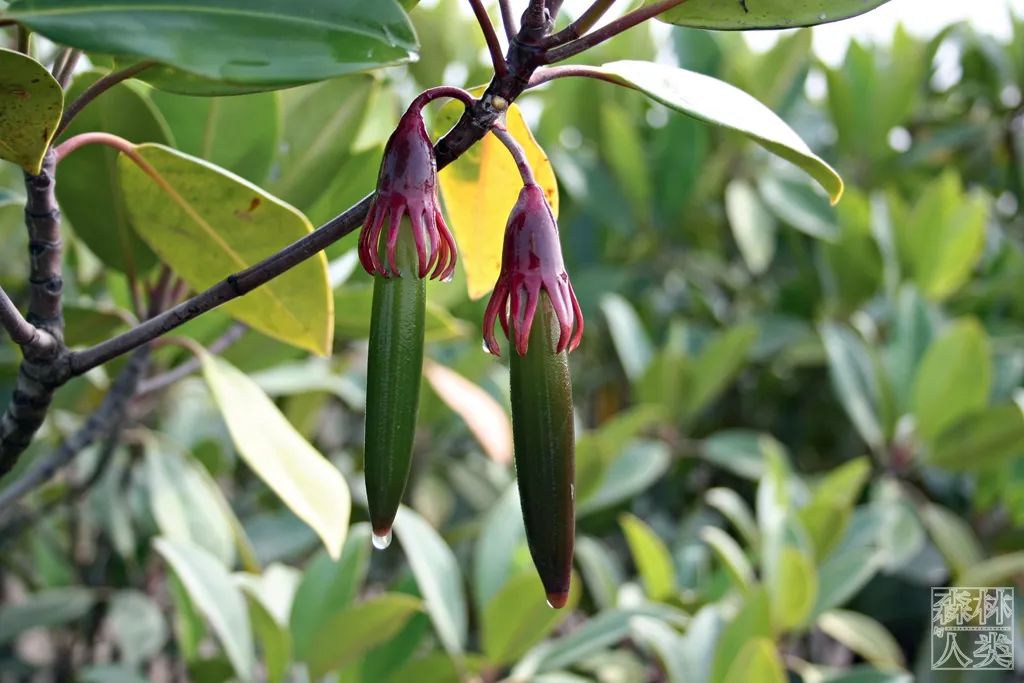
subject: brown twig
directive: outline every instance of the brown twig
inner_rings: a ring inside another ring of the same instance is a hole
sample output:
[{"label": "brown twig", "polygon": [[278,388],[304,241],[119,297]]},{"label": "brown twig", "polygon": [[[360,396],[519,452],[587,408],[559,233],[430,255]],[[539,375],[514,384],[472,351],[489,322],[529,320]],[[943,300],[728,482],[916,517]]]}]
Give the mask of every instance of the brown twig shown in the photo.
[{"label": "brown twig", "polygon": [[534,72],[528,87],[532,88],[556,79],[570,77],[583,77],[606,81],[613,84],[622,85],[613,76],[595,67],[582,65],[544,67]]},{"label": "brown twig", "polygon": [[0,548],[5,547],[18,538],[22,532],[31,527],[40,519],[46,516],[60,506],[72,504],[89,492],[102,478],[108,469],[120,439],[120,435],[124,420],[122,414],[122,419],[114,425],[105,439],[93,468],[86,479],[68,488],[66,495],[49,500],[35,509],[20,510],[0,528]]},{"label": "brown twig", "polygon": [[503,144],[508,150],[515,161],[524,184],[529,185],[536,184],[534,176],[523,148],[507,130],[500,124],[495,124],[491,131]]},{"label": "brown twig", "polygon": [[563,30],[549,36],[541,43],[544,47],[551,48],[565,44],[581,37],[597,23],[613,4],[616,0],[595,0],[591,6],[578,18]]},{"label": "brown twig", "polygon": [[494,27],[481,0],[469,0],[474,13],[482,32],[490,54],[492,65],[496,74],[500,76],[507,74],[508,68]]},{"label": "brown twig", "polygon": [[49,345],[54,343],[53,339],[46,333],[37,328],[27,321],[4,290],[0,287],[0,326],[7,331],[12,341],[21,347],[30,347],[45,344]]},{"label": "brown twig", "polygon": [[150,346],[144,346],[136,350],[105,396],[98,410],[89,417],[83,426],[63,443],[54,453],[35,464],[21,477],[0,493],[0,512],[9,508],[30,492],[51,479],[55,473],[67,465],[83,450],[112,429],[122,418],[128,403],[134,395],[137,384],[147,364],[150,354]]},{"label": "brown twig", "polygon": [[504,30],[507,39],[510,43],[517,31],[515,19],[510,4],[510,0],[499,0],[499,4]]},{"label": "brown twig", "polygon": [[57,136],[64,132],[73,120],[85,107],[99,96],[118,84],[133,77],[156,64],[152,61],[144,61],[118,71],[113,72],[99,79],[90,86],[77,98],[66,107],[57,130]]},{"label": "brown twig", "polygon": [[78,63],[82,56],[81,50],[67,49],[65,53],[59,69],[54,69],[54,76],[62,89],[67,89]]},{"label": "brown twig", "polygon": [[27,28],[22,25],[18,25],[17,28],[16,48],[18,52],[26,55],[30,55],[31,38],[31,34]]},{"label": "brown twig", "polygon": [[60,214],[55,197],[54,174],[57,156],[51,151],[45,155],[40,174],[36,176],[25,174],[27,197],[25,214],[29,237],[30,266],[29,273],[30,296],[26,323],[45,334],[38,337],[41,343],[22,346],[24,355],[11,401],[0,418],[0,478],[10,471],[44,421],[56,388],[66,380],[66,367],[62,361],[66,353],[63,342],[62,294]]},{"label": "brown twig", "polygon": [[[136,395],[143,396],[160,391],[197,372],[201,367],[201,361],[194,356],[188,360],[173,368],[163,373],[144,380],[139,384]],[[222,336],[210,343],[206,350],[213,355],[222,353],[242,338],[249,328],[245,324],[237,323],[225,332]]]},{"label": "brown twig", "polygon": [[578,39],[548,51],[546,57],[546,63],[555,63],[567,59],[596,46],[615,36],[674,7],[682,4],[686,0],[664,0],[635,10]]}]

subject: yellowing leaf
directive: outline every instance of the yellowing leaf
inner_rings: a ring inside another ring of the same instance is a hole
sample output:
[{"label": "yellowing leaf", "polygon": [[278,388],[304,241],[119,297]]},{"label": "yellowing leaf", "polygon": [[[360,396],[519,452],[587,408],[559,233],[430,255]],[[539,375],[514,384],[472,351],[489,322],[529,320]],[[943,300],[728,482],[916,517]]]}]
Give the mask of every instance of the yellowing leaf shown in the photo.
[{"label": "yellowing leaf", "polygon": [[225,361],[204,353],[201,357],[204,375],[215,401],[220,409],[236,448],[249,467],[274,491],[293,513],[309,525],[321,538],[329,554],[337,560],[346,536],[351,504],[349,489],[341,473],[297,432],[271,400],[249,377]]},{"label": "yellowing leaf", "polygon": [[755,638],[746,643],[730,667],[725,677],[725,683],[785,683],[787,679],[784,667],[774,643],[769,638]]},{"label": "yellowing leaf", "polygon": [[46,68],[33,59],[20,53],[0,48],[0,157],[21,166],[27,173],[36,174],[40,172],[43,157],[52,139],[62,115],[63,107],[63,93],[59,85]]},{"label": "yellowing leaf", "polygon": [[435,362],[428,360],[424,366],[424,374],[434,391],[450,408],[461,416],[486,453],[497,463],[507,465],[512,462],[512,426],[507,413],[497,401],[483,389],[453,370]]},{"label": "yellowing leaf", "polygon": [[[207,162],[160,145],[148,144],[134,148],[156,179],[123,154],[119,159],[120,175],[125,196],[133,198],[127,205],[133,224],[149,246],[193,288],[206,289],[232,273],[247,268],[311,232],[312,226],[300,212],[245,180]],[[333,303],[329,283],[326,257],[320,253],[250,293],[225,305],[226,312],[260,332],[307,350],[324,355],[330,354],[333,337]]]},{"label": "yellowing leaf", "polygon": [[[489,134],[457,160],[440,172],[439,178],[447,216],[458,245],[460,261],[466,273],[469,297],[476,301],[491,291],[499,273],[504,230],[510,213],[523,185],[518,170],[507,149],[495,136]],[[551,163],[532,135],[518,107],[512,104],[507,111],[505,124],[509,132],[524,148],[537,182],[544,190],[554,214],[558,216],[558,195],[557,184]],[[462,103],[453,102],[445,106],[439,114],[436,130],[442,132],[451,128],[462,113]],[[477,97],[483,89],[474,89],[473,94]]]},{"label": "yellowing leaf", "polygon": [[642,519],[627,513],[621,516],[619,520],[635,563],[648,595],[655,601],[667,600],[675,591],[675,569],[670,553],[665,545],[651,528]]}]

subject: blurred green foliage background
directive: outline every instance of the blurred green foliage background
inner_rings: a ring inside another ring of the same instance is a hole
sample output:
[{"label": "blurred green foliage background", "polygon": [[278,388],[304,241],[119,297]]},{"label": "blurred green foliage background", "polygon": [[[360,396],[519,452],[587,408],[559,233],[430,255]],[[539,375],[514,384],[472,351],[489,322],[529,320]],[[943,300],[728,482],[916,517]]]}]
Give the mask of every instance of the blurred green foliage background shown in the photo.
[{"label": "blurred green foliage background", "polygon": [[[811,30],[788,32],[767,53],[754,52],[739,34],[641,27],[582,57],[587,63],[657,58],[726,80],[754,95],[790,123],[847,181],[846,195],[835,208],[803,174],[755,146],[604,82],[567,78],[526,94],[520,103],[559,177],[564,255],[588,323],[584,343],[571,357],[578,421],[576,590],[569,610],[548,610],[526,549],[502,425],[507,407],[507,365],[481,352],[479,324],[486,301],[469,301],[463,279],[429,285],[428,356],[465,380],[424,382],[413,477],[393,548],[371,553],[361,489],[365,349],[372,281],[356,266],[353,234],[329,249],[336,311],[334,355],[326,361],[251,331],[222,355],[273,398],[290,423],[346,475],[355,503],[341,560],[331,561],[312,532],[241,461],[204,381],[193,377],[138,397],[119,437],[82,454],[68,473],[30,499],[18,524],[0,527],[0,680],[139,681],[310,680],[379,683],[473,680],[728,683],[776,682],[1002,681],[1012,674],[929,671],[930,585],[1019,585],[1024,572],[1024,225],[1019,208],[1024,198],[1024,24],[1017,18],[1008,44],[958,24],[925,41],[898,29],[886,45],[851,44],[840,66],[822,65],[811,51]],[[439,83],[470,86],[488,79],[478,32],[455,0],[411,12],[423,48],[416,64],[273,93],[198,100],[151,90],[138,82],[118,87],[88,122],[138,141],[160,141],[223,165],[322,223],[372,190],[383,144],[412,94]],[[71,229],[66,275],[69,344],[91,344],[127,327],[126,279],[102,247],[116,213],[118,182],[98,155],[62,181],[60,199]],[[0,285],[24,297],[26,269],[21,172],[0,165]],[[94,372],[65,386],[26,467],[84,420],[108,386],[110,370]],[[183,328],[182,334],[209,344],[234,324],[216,311]],[[0,394],[10,393],[18,364],[15,346],[0,344]],[[179,348],[158,350],[156,372],[188,358]],[[504,411],[478,411],[474,384]]]}]

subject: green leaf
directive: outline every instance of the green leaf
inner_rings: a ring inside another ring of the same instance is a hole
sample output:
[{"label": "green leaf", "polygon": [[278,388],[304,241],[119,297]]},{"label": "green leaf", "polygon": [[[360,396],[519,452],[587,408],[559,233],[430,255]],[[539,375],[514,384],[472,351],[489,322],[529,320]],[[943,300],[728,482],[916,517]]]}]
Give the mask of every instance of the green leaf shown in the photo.
[{"label": "green leaf", "polygon": [[735,429],[718,432],[704,440],[698,454],[701,458],[742,478],[754,481],[760,480],[765,471],[765,454],[770,450],[778,450],[783,447],[771,435],[748,430]]},{"label": "green leaf", "polygon": [[997,586],[1009,584],[1024,573],[1024,551],[1016,552],[990,558],[975,565],[958,577],[956,585],[961,586]]},{"label": "green leaf", "polygon": [[935,439],[928,453],[927,462],[947,470],[956,471],[975,471],[998,466],[1024,453],[1024,415],[1017,404],[1008,404],[985,409],[954,422]]},{"label": "green leaf", "polygon": [[[303,210],[310,208],[329,187],[329,181],[338,170],[339,163],[349,155],[365,120],[370,112],[369,105],[381,90],[378,82],[370,76],[356,76],[317,84],[284,92],[281,96],[283,123],[280,151],[274,180],[268,187],[275,195]],[[366,164],[374,169],[374,180],[381,161],[379,157]],[[348,204],[333,207],[335,213]]]},{"label": "green leaf", "polygon": [[578,535],[575,542],[574,557],[583,580],[588,590],[588,594],[600,609],[609,609],[617,604],[619,587],[624,583],[623,572],[617,558],[612,551],[600,542],[589,536]]},{"label": "green leaf", "polygon": [[482,624],[482,638],[483,652],[491,663],[504,666],[516,661],[528,650],[546,637],[571,615],[579,598],[579,581],[577,576],[571,583],[571,593],[565,609],[553,610],[545,603],[543,587],[534,569],[530,568],[511,579],[487,604],[483,611]]},{"label": "green leaf", "polygon": [[748,182],[741,180],[734,180],[726,187],[725,206],[730,226],[740,252],[750,272],[755,275],[763,274],[771,264],[775,254],[777,225],[774,217],[767,209],[757,194]]},{"label": "green leaf", "polygon": [[828,193],[834,204],[843,194],[843,181],[832,167],[813,153],[803,140],[776,114],[752,97],[724,82],[703,74],[649,62],[624,60],[605,64],[598,68],[617,82],[640,91],[666,106],[703,121],[745,134],[775,154],[797,165],[819,182]]},{"label": "green leaf", "polygon": [[768,579],[768,586],[773,622],[779,632],[787,632],[803,625],[812,612],[817,598],[818,586],[818,577],[812,558],[797,548],[792,546],[784,547],[779,557],[778,568]]},{"label": "green leaf", "polygon": [[277,624],[287,625],[295,594],[301,580],[301,572],[293,567],[275,562],[268,565],[266,569],[234,573],[234,579],[244,592],[257,598],[268,614]]},{"label": "green leaf", "polygon": [[281,132],[281,117],[278,93],[264,93],[246,96],[215,98],[190,97],[154,90],[150,96],[163,115],[180,151],[202,158],[254,183],[262,183],[267,176],[276,155]]},{"label": "green leaf", "polygon": [[938,316],[912,285],[908,285],[899,290],[895,304],[894,319],[889,341],[885,350],[884,360],[894,395],[895,408],[901,414],[909,412],[911,407],[913,383],[921,360],[927,351],[936,333]]},{"label": "green leaf", "polygon": [[153,598],[140,591],[127,590],[117,592],[111,600],[107,616],[108,623],[122,661],[133,666],[139,666],[158,653],[163,648],[168,636],[166,623],[159,604]]},{"label": "green leaf", "polygon": [[134,667],[113,665],[95,665],[83,669],[78,675],[76,679],[79,683],[150,683],[150,679],[137,672]]},{"label": "green leaf", "polygon": [[627,109],[613,100],[606,100],[601,103],[600,114],[602,141],[600,149],[624,194],[632,206],[639,223],[648,222],[652,204],[652,184],[649,174],[650,163],[646,155],[643,141],[633,118]]},{"label": "green leaf", "polygon": [[746,501],[734,490],[725,487],[715,487],[707,491],[704,496],[706,503],[725,517],[741,535],[746,544],[752,548],[756,548],[760,541],[758,528],[752,512]]},{"label": "green leaf", "polygon": [[758,328],[754,325],[748,324],[734,327],[710,339],[693,364],[691,391],[689,398],[689,411],[693,414],[698,413],[713,402],[740,370],[745,362],[750,348],[758,337]]},{"label": "green leaf", "polygon": [[514,570],[514,557],[517,551],[525,542],[525,530],[521,521],[521,509],[517,486],[512,483],[491,507],[484,518],[479,536],[474,549],[473,570],[474,595],[478,611],[482,610],[510,579]]},{"label": "green leaf", "polygon": [[458,680],[467,674],[480,674],[486,667],[486,660],[482,657],[470,655],[458,662],[453,661],[445,652],[435,651],[407,662],[400,668],[385,679],[385,683],[451,683]]},{"label": "green leaf", "polygon": [[162,535],[172,541],[193,544],[209,552],[226,566],[233,566],[235,559],[234,534],[230,520],[222,513],[226,503],[219,489],[200,472],[197,465],[186,459],[171,445],[155,439],[146,444],[145,468],[149,507]]},{"label": "green leaf", "polygon": [[619,520],[626,538],[630,551],[648,595],[652,600],[661,601],[668,599],[676,592],[675,570],[671,556],[665,545],[649,526],[635,515],[625,514]]},{"label": "green leaf", "polygon": [[347,530],[351,503],[348,487],[340,472],[299,434],[262,390],[247,376],[225,361],[204,353],[201,358],[205,377],[215,401],[220,409],[239,454],[249,466],[281,499],[295,514],[317,532],[329,553],[334,557],[339,556]]},{"label": "green leaf", "polygon": [[[206,289],[232,273],[247,268],[313,231],[304,215],[255,186],[200,159],[157,145],[141,145],[135,150],[148,167],[145,171],[123,154],[119,160],[123,189],[132,199],[127,208],[142,237],[177,274],[198,290]],[[333,334],[333,300],[329,286],[326,257],[321,252],[245,296],[225,305],[226,312],[257,330],[275,338],[322,355],[330,354]]]},{"label": "green leaf", "polygon": [[835,553],[825,560],[819,571],[819,586],[817,602],[812,613],[817,614],[845,603],[859,592],[875,575],[881,567],[881,559],[876,555],[865,555],[861,549],[851,550]]},{"label": "green leaf", "polygon": [[650,616],[673,624],[686,617],[679,617],[679,611],[662,605],[651,604],[633,609],[614,609],[605,611],[590,619],[569,634],[541,644],[525,656],[513,670],[512,675],[515,680],[531,680],[535,674],[567,668],[593,654],[611,646],[628,636],[630,621],[639,616]]},{"label": "green leaf", "polygon": [[387,641],[400,631],[405,625],[423,606],[420,600],[410,595],[386,593],[360,604],[349,607],[333,616],[316,632],[306,657],[312,679],[317,679],[354,661],[375,647]]},{"label": "green leaf", "polygon": [[592,493],[585,496],[581,493],[576,513],[581,517],[591,513],[617,505],[633,497],[653,485],[665,475],[672,463],[672,456],[670,450],[663,442],[639,440],[622,448],[621,453],[603,473],[599,485]]},{"label": "green leaf", "polygon": [[128,321],[111,306],[103,306],[97,307],[82,305],[64,305],[63,310],[65,325],[65,337],[70,344],[85,346],[93,345],[103,342],[128,328]]},{"label": "green leaf", "polygon": [[639,616],[630,620],[629,627],[631,637],[643,647],[650,650],[664,672],[667,683],[685,683],[689,680],[690,666],[686,656],[684,639],[675,629],[654,618]]},{"label": "green leaf", "polygon": [[[117,163],[118,152],[104,146],[90,144],[61,161],[57,197],[65,217],[71,222],[76,234],[104,264],[122,272],[140,274],[150,269],[156,262],[156,257],[139,235],[139,230],[147,227],[134,225],[127,208],[127,194],[121,184]],[[72,122],[61,139],[93,131],[101,131],[122,137],[135,143],[169,143],[172,139],[166,123],[142,86],[129,81],[115,86],[91,103]],[[68,100],[74,100],[105,74],[100,71],[88,71],[77,76],[68,92]]]},{"label": "green leaf", "polygon": [[832,383],[836,394],[864,441],[876,451],[883,446],[884,438],[879,412],[880,392],[874,366],[868,350],[863,341],[851,331],[832,323],[827,323],[821,326],[820,333],[828,358]]},{"label": "green leaf", "polygon": [[91,590],[81,587],[69,587],[52,589],[33,594],[20,604],[6,604],[0,607],[0,644],[7,644],[25,631],[33,628],[58,626],[81,618],[89,612],[95,603],[95,596]]},{"label": "green leaf", "polygon": [[16,0],[7,15],[57,43],[93,52],[153,60],[202,79],[256,88],[287,87],[408,61],[418,46],[408,18],[395,0],[376,0],[370,4],[359,0],[308,0],[300,13],[289,0],[170,0],[156,4],[148,0]]},{"label": "green leaf", "polygon": [[46,68],[32,58],[15,51],[0,48],[0,158],[17,164],[27,173],[35,175],[40,173],[43,158],[52,141],[63,112],[64,95],[61,87]]},{"label": "green leaf", "polygon": [[606,319],[612,340],[627,377],[633,380],[639,378],[652,360],[653,352],[651,342],[635,309],[627,300],[617,294],[609,293],[601,299],[600,305]]},{"label": "green leaf", "polygon": [[296,657],[303,660],[307,657],[316,633],[331,616],[349,606],[358,594],[369,566],[371,549],[371,530],[367,523],[359,523],[350,529],[340,556],[337,560],[322,552],[312,560],[306,569],[293,599],[289,622]]},{"label": "green leaf", "polygon": [[756,515],[760,533],[761,542],[760,563],[765,583],[772,585],[779,576],[781,569],[781,557],[788,541],[787,534],[787,523],[791,513],[791,491],[790,482],[791,476],[788,461],[782,453],[770,450],[766,454],[766,471],[759,484],[756,495]]},{"label": "green leaf", "polygon": [[762,200],[777,218],[786,224],[814,238],[829,242],[835,242],[840,235],[835,208],[831,206],[828,199],[816,191],[814,187],[802,179],[796,180],[771,174],[762,177],[758,183],[758,189]]},{"label": "green leaf", "polygon": [[815,487],[810,502],[799,511],[798,517],[811,539],[817,560],[826,557],[831,550],[842,538],[847,528],[854,506],[871,474],[871,463],[865,456],[847,462],[826,475]]},{"label": "green leaf", "polygon": [[651,442],[641,442],[638,437],[657,427],[665,418],[664,412],[659,406],[641,405],[621,412],[602,423],[598,429],[587,432],[578,438],[576,450],[576,497],[579,502],[578,509],[587,509],[593,500],[615,502],[624,490],[637,491],[625,482],[615,479],[616,475],[624,475],[631,480],[636,480],[642,472],[632,471],[625,461],[632,465],[636,460],[626,451],[635,446],[648,452],[651,458],[647,465],[655,465],[654,470],[661,469],[656,461],[661,460],[657,445]]},{"label": "green leaf", "polygon": [[735,617],[725,626],[716,644],[711,672],[710,683],[721,683],[726,680],[745,646],[749,643],[771,638],[771,617],[768,599],[763,588],[758,588],[747,595]]},{"label": "green leaf", "polygon": [[980,543],[970,525],[962,518],[947,508],[933,503],[927,503],[918,510],[919,518],[927,530],[930,537],[945,559],[954,579],[962,575],[973,567],[982,562],[984,556]]},{"label": "green leaf", "polygon": [[285,679],[287,671],[292,659],[292,641],[291,636],[285,625],[278,622],[261,600],[259,596],[247,588],[243,588],[246,597],[253,628],[261,646],[263,658],[266,670],[266,678],[269,683],[282,683]]},{"label": "green leaf", "polygon": [[838,674],[826,679],[824,683],[914,683],[914,676],[909,673],[880,672],[870,667],[851,667],[847,672]]},{"label": "green leaf", "polygon": [[785,683],[789,680],[775,644],[770,638],[755,638],[743,646],[736,658],[729,668],[723,683]]},{"label": "green leaf", "polygon": [[860,190],[846,193],[843,201],[836,208],[837,223],[840,233],[835,241],[821,243],[817,247],[822,258],[818,261],[824,287],[833,308],[841,313],[854,310],[878,291],[883,283],[883,260],[875,237],[872,233],[872,212],[868,199]]},{"label": "green leaf", "polygon": [[931,441],[961,418],[985,408],[992,385],[993,368],[989,340],[985,331],[978,322],[972,319],[962,319],[956,322],[932,343],[920,365],[913,389],[913,409],[918,432],[924,440]]},{"label": "green leaf", "polygon": [[[359,281],[337,289],[334,294],[335,326],[336,337],[340,340],[357,340],[366,339],[369,334],[373,291],[372,280],[360,269]],[[454,317],[447,309],[428,296],[425,313],[424,332],[427,341],[446,341],[463,337],[467,334],[467,324],[462,320]]]},{"label": "green leaf", "polygon": [[460,656],[464,651],[468,630],[467,603],[460,569],[456,557],[440,535],[420,516],[409,508],[401,507],[397,516],[394,531],[404,551],[426,605],[427,610],[438,636],[447,652],[454,657]]},{"label": "green leaf", "polygon": [[896,235],[901,255],[908,265],[915,282],[926,297],[933,300],[942,300],[960,289],[969,279],[983,252],[989,211],[989,199],[980,192],[964,193],[959,175],[949,170],[925,188],[907,220],[896,223]]},{"label": "green leaf", "polygon": [[739,544],[730,536],[719,528],[709,526],[703,528],[700,532],[700,538],[711,547],[722,566],[726,569],[733,583],[742,591],[748,590],[755,581],[754,570]]},{"label": "green leaf", "polygon": [[201,548],[185,543],[178,543],[165,538],[156,538],[153,546],[167,562],[183,585],[192,603],[209,621],[221,642],[228,657],[238,677],[246,681],[253,677],[255,662],[252,634],[245,601],[241,592],[225,568],[218,560]]},{"label": "green leaf", "polygon": [[[677,25],[709,29],[734,30],[769,29],[787,29],[802,26],[812,26],[837,21],[862,14],[884,4],[887,0],[764,0],[748,5],[743,2],[723,2],[719,0],[690,0],[657,16],[660,20]],[[647,4],[653,4],[653,0],[647,0]]]},{"label": "green leaf", "polygon": [[885,569],[891,573],[907,566],[924,547],[927,539],[924,529],[912,506],[906,491],[891,479],[885,478],[875,484],[876,498],[873,502],[869,512],[878,522],[879,555]]},{"label": "green leaf", "polygon": [[856,612],[836,609],[826,612],[818,618],[817,625],[822,631],[873,665],[884,670],[902,669],[905,665],[901,646],[883,625],[871,617]]}]

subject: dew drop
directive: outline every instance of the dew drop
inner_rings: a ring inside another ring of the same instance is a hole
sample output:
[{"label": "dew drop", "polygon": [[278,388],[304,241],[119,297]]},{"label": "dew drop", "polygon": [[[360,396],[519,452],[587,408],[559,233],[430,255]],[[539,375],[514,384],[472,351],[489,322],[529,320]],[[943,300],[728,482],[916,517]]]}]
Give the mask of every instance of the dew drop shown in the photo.
[{"label": "dew drop", "polygon": [[486,340],[482,340],[482,351],[486,354],[490,354],[490,350],[489,348]]},{"label": "dew drop", "polygon": [[549,607],[553,609],[559,609],[564,608],[568,600],[568,592],[557,592],[555,593],[548,593],[546,601]]},{"label": "dew drop", "polygon": [[444,277],[441,281],[444,283],[451,283],[454,279],[454,273],[453,273]]},{"label": "dew drop", "polygon": [[383,535],[377,535],[375,532],[372,536],[372,541],[373,547],[379,550],[384,550],[390,547],[393,538],[393,534],[390,530]]}]

